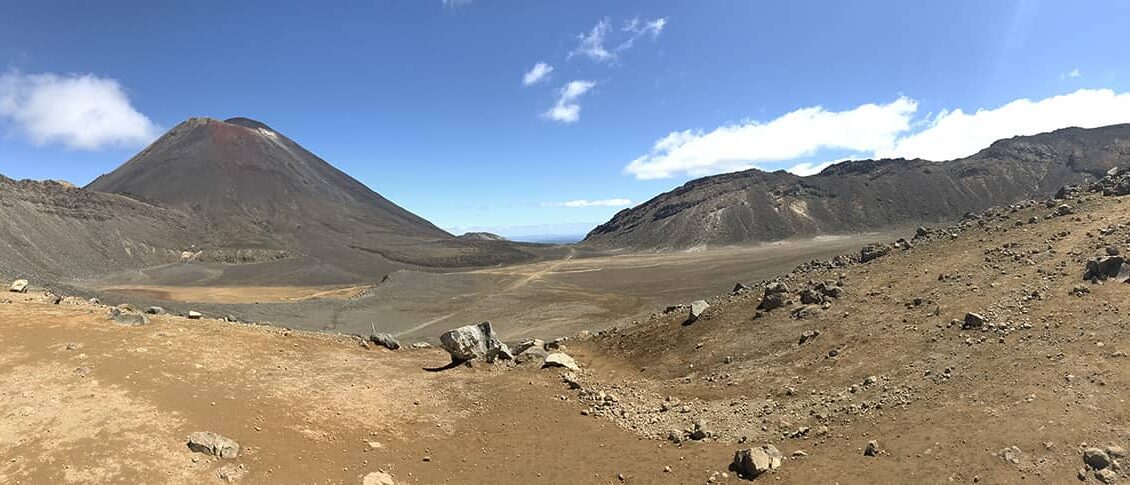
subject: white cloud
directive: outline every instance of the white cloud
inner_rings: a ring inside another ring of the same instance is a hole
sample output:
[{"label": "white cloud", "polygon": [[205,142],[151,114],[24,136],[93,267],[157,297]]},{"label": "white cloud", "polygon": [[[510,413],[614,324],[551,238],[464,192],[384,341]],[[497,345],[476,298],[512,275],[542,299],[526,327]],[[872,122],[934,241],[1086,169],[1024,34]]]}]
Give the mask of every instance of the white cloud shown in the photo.
[{"label": "white cloud", "polygon": [[473,0],[440,0],[444,7],[456,8],[471,4]]},{"label": "white cloud", "polygon": [[550,65],[544,62],[539,62],[524,74],[522,82],[524,86],[530,86],[539,82],[547,78],[547,76],[553,72],[554,68]]},{"label": "white cloud", "polygon": [[822,163],[818,163],[807,162],[799,163],[784,170],[799,176],[808,176],[816,174],[820,172],[827,167],[839,162],[840,161],[830,161]]},{"label": "white cloud", "polygon": [[759,163],[786,161],[814,154],[821,149],[843,149],[861,152],[873,152],[893,147],[897,135],[910,129],[911,117],[918,107],[915,101],[904,96],[886,104],[866,104],[847,111],[832,112],[818,106],[799,109],[767,122],[750,121],[720,127],[708,132],[688,130],[669,134],[655,143],[650,153],[633,160],[624,170],[640,179],[651,179],[671,177],[681,173],[696,176],[746,169]]},{"label": "white cloud", "polygon": [[1074,69],[1067,73],[1066,73],[1060,77],[1063,78],[1072,78],[1072,79],[1081,77],[1082,75],[1078,68],[1074,68]]},{"label": "white cloud", "polygon": [[[646,36],[653,40],[657,38],[667,25],[667,18],[660,18],[649,20],[642,20],[637,16],[625,22],[624,26],[618,33],[614,33],[609,18],[601,19],[589,32],[578,35],[579,45],[569,53],[568,59],[581,54],[596,62],[606,62],[614,60],[618,54],[633,47],[637,39]],[[610,50],[605,45],[607,41],[615,42],[620,41]]]},{"label": "white cloud", "polygon": [[615,56],[604,47],[605,38],[611,30],[610,21],[606,18],[601,20],[587,33],[578,34],[579,43],[578,47],[567,56],[571,58],[576,55],[583,55],[595,61],[600,62],[612,60]]},{"label": "white cloud", "polygon": [[847,150],[858,154],[855,158],[918,158],[941,161],[972,155],[997,140],[1016,136],[1033,135],[1066,127],[1090,128],[1130,122],[1130,92],[1118,93],[1108,89],[1082,90],[1037,100],[1017,99],[998,107],[967,113],[960,109],[944,110],[934,116],[915,119],[918,103],[913,99],[902,97],[888,104],[866,104],[847,111],[829,112],[818,106],[799,109],[767,122],[751,121],[723,126],[710,131],[692,130],[671,133],[655,142],[651,152],[630,162],[623,170],[639,179],[667,178],[678,175],[701,176],[762,166],[767,163],[794,161],[787,171],[802,175],[817,173],[828,165],[842,160],[797,160],[817,156],[822,150]]},{"label": "white cloud", "polygon": [[568,83],[559,90],[558,94],[558,98],[554,106],[544,113],[543,116],[554,121],[565,123],[573,123],[579,120],[581,106],[576,102],[578,98],[590,90],[595,86],[595,82],[583,80],[576,80]]},{"label": "white cloud", "polygon": [[632,205],[632,201],[624,198],[612,198],[614,199],[591,200],[575,200],[563,202],[555,202],[541,203],[542,207],[560,207],[575,208],[598,207],[624,207]]},{"label": "white cloud", "polygon": [[980,109],[970,114],[960,109],[944,110],[930,120],[924,129],[900,138],[891,149],[874,151],[876,156],[885,157],[923,158],[930,160],[948,160],[973,154],[997,140],[1014,136],[1031,135],[1066,127],[1092,128],[1107,125],[1130,122],[1130,92],[1120,94],[1108,89],[1081,89],[1072,93],[1036,100],[1018,99],[993,109]]},{"label": "white cloud", "polygon": [[637,39],[644,36],[650,36],[653,41],[658,37],[665,27],[667,22],[665,18],[659,18],[648,21],[641,21],[638,17],[634,17],[626,22],[624,26],[621,30],[631,35],[614,50],[621,52],[631,48]]},{"label": "white cloud", "polygon": [[139,146],[150,142],[157,137],[159,129],[151,120],[134,108],[117,80],[90,75],[24,74],[12,71],[0,76],[0,119],[10,123],[37,145],[60,144],[73,149],[92,150],[115,146]]}]

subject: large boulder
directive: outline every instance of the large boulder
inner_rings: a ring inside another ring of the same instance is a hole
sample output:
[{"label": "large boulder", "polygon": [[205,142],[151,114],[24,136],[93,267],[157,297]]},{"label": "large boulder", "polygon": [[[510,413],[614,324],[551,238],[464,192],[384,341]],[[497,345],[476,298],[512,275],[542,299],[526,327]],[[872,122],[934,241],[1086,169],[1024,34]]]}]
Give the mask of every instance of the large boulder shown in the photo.
[{"label": "large boulder", "polygon": [[752,479],[766,472],[777,469],[781,466],[783,459],[783,455],[774,445],[768,444],[760,447],[740,450],[735,453],[731,467],[732,470],[745,477]]},{"label": "large boulder", "polygon": [[190,434],[187,440],[187,444],[190,449],[195,452],[209,454],[221,458],[234,458],[238,457],[240,450],[240,446],[235,441],[231,439],[212,432],[195,432]]},{"label": "large boulder", "polygon": [[26,293],[29,284],[28,280],[24,279],[17,279],[10,284],[9,292]]},{"label": "large boulder", "polygon": [[507,346],[501,342],[493,331],[490,322],[483,322],[476,325],[469,325],[451,330],[441,335],[440,340],[444,349],[448,351],[454,361],[467,361],[475,359],[482,359],[488,362],[493,362],[498,359],[510,359],[512,356]]}]

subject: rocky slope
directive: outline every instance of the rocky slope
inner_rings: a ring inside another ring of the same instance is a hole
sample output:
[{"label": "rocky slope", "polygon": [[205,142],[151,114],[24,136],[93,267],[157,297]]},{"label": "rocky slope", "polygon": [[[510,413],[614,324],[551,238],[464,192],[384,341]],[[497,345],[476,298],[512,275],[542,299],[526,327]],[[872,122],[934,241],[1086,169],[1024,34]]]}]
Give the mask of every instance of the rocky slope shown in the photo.
[{"label": "rocky slope", "polygon": [[[279,483],[434,484],[458,479],[468,483],[789,483],[1108,483],[1126,481],[1130,416],[1123,401],[1130,388],[1128,308],[1130,268],[1111,259],[1130,251],[1130,175],[1114,175],[1093,186],[1061,191],[1060,198],[1021,201],[848,254],[806,263],[770,281],[749,282],[697,305],[679,305],[624,327],[597,330],[607,323],[592,319],[593,331],[550,342],[511,342],[515,360],[451,366],[446,352],[407,341],[396,351],[351,338],[156,313],[135,327],[106,319],[114,310],[86,299],[48,295],[34,281],[29,292],[0,294],[0,403],[0,457],[2,483]],[[239,445],[237,454],[197,445],[200,433],[215,433]],[[541,367],[550,352],[571,355],[580,370]],[[1111,270],[1101,277],[1090,272],[1092,261]]]},{"label": "rocky slope", "polygon": [[182,249],[188,246],[193,237],[186,215],[176,210],[156,207],[120,196],[83,190],[55,182],[17,181],[0,176],[0,274],[41,279],[67,275],[73,277],[90,277],[105,271],[145,267],[179,260]]},{"label": "rocky slope", "polygon": [[1092,129],[1069,128],[1039,135],[1000,140],[979,153],[966,158],[940,163],[921,160],[864,160],[836,164],[815,175],[803,178],[783,171],[768,173],[756,169],[698,179],[620,213],[588,234],[584,243],[598,247],[645,249],[675,249],[769,241],[826,234],[852,233],[921,222],[938,222],[954,218],[966,212],[1050,194],[1060,186],[1099,178],[1114,165],[1130,163],[1130,125],[1117,125]]}]

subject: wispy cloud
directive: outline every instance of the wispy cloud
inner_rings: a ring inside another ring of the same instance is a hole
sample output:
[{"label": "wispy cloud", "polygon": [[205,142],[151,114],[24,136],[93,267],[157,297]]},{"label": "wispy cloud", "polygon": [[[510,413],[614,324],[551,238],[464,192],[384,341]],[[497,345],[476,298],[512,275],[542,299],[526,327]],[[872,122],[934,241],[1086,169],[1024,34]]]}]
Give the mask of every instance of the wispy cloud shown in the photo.
[{"label": "wispy cloud", "polygon": [[612,198],[614,199],[591,200],[574,200],[562,202],[548,202],[540,204],[544,207],[558,207],[575,208],[598,207],[624,207],[632,205],[632,201],[625,198]]},{"label": "wispy cloud", "polygon": [[1061,79],[1072,79],[1079,78],[1083,75],[1078,68],[1075,68],[1070,71],[1061,75]]},{"label": "wispy cloud", "polygon": [[563,123],[573,123],[579,120],[581,108],[577,101],[579,97],[585,94],[595,86],[595,82],[584,80],[575,80],[568,83],[558,91],[558,97],[555,105],[542,115],[551,120]]},{"label": "wispy cloud", "polygon": [[553,72],[554,68],[550,65],[544,62],[538,62],[528,71],[524,75],[522,80],[523,86],[530,86],[538,83],[546,79]]},{"label": "wispy cloud", "polygon": [[769,163],[795,161],[788,171],[803,175],[817,173],[828,165],[843,159],[818,158],[825,151],[848,151],[859,154],[859,158],[920,158],[942,161],[970,155],[999,139],[1023,135],[1031,135],[1071,126],[1087,128],[1130,122],[1130,92],[1118,93],[1108,89],[1082,90],[1037,100],[1018,99],[997,107],[967,113],[961,109],[943,110],[935,115],[915,119],[919,102],[904,96],[885,104],[868,103],[845,111],[829,111],[819,106],[798,109],[766,122],[750,121],[722,126],[709,131],[689,130],[671,133],[655,142],[650,152],[629,162],[624,171],[640,179],[668,178],[678,175],[701,176],[762,166]]},{"label": "wispy cloud", "polygon": [[613,59],[615,55],[606,49],[604,45],[606,37],[611,30],[610,21],[606,18],[600,20],[589,32],[578,35],[579,45],[567,56],[570,58],[577,55],[583,55],[595,61],[600,62],[608,61]]},{"label": "wispy cloud", "polygon": [[450,8],[456,8],[468,5],[472,3],[472,0],[441,0],[442,6]]},{"label": "wispy cloud", "polygon": [[159,129],[150,119],[135,109],[118,81],[89,74],[24,74],[14,70],[0,76],[0,118],[9,122],[35,145],[60,144],[72,149],[93,150],[116,146],[139,146],[150,142],[158,136]]},{"label": "wispy cloud", "polygon": [[[667,18],[658,18],[646,21],[636,17],[625,22],[624,26],[617,32],[613,31],[610,19],[603,17],[590,31],[577,35],[578,45],[567,57],[583,56],[597,62],[608,62],[616,59],[619,54],[633,47],[638,39],[646,36],[654,40],[661,34],[667,24]],[[611,43],[615,46],[611,48],[606,47],[606,43]]]}]

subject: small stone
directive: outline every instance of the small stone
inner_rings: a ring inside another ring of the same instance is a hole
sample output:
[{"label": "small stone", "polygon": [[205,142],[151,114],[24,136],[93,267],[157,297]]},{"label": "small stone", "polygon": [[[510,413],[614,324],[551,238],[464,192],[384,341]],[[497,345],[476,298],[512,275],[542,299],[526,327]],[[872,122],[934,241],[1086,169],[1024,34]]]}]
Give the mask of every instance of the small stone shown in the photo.
[{"label": "small stone", "polygon": [[966,314],[961,327],[963,330],[978,329],[982,328],[987,321],[981,314],[971,312]]},{"label": "small stone", "polygon": [[186,315],[188,319],[201,319],[203,316],[200,312],[194,311],[189,311]]},{"label": "small stone", "polygon": [[17,279],[10,284],[9,291],[11,292],[22,293],[26,293],[29,284],[28,280],[24,279]]},{"label": "small stone", "polygon": [[698,320],[698,319],[710,306],[706,301],[702,300],[697,300],[691,303],[689,315],[686,323],[692,323]]},{"label": "small stone", "polygon": [[1105,484],[1110,484],[1116,482],[1118,478],[1118,474],[1113,469],[1108,468],[1095,471],[1095,478],[1101,482]]},{"label": "small stone", "polygon": [[876,440],[870,440],[866,445],[864,452],[864,456],[870,456],[874,457],[878,455],[880,451],[878,444]]},{"label": "small stone", "polygon": [[145,309],[145,313],[153,315],[161,315],[165,313],[165,311],[162,307],[156,306],[151,306]]},{"label": "small stone", "polygon": [[217,434],[212,432],[194,432],[187,438],[187,444],[191,451],[208,454],[221,458],[234,458],[238,457],[240,450],[240,446],[234,440]]},{"label": "small stone", "polygon": [[374,333],[368,339],[375,344],[380,345],[390,350],[398,350],[401,346],[398,340],[392,335],[388,333]]},{"label": "small stone", "polygon": [[364,476],[362,485],[395,485],[395,481],[393,480],[392,476],[387,473],[377,471],[379,472],[372,472]]}]

